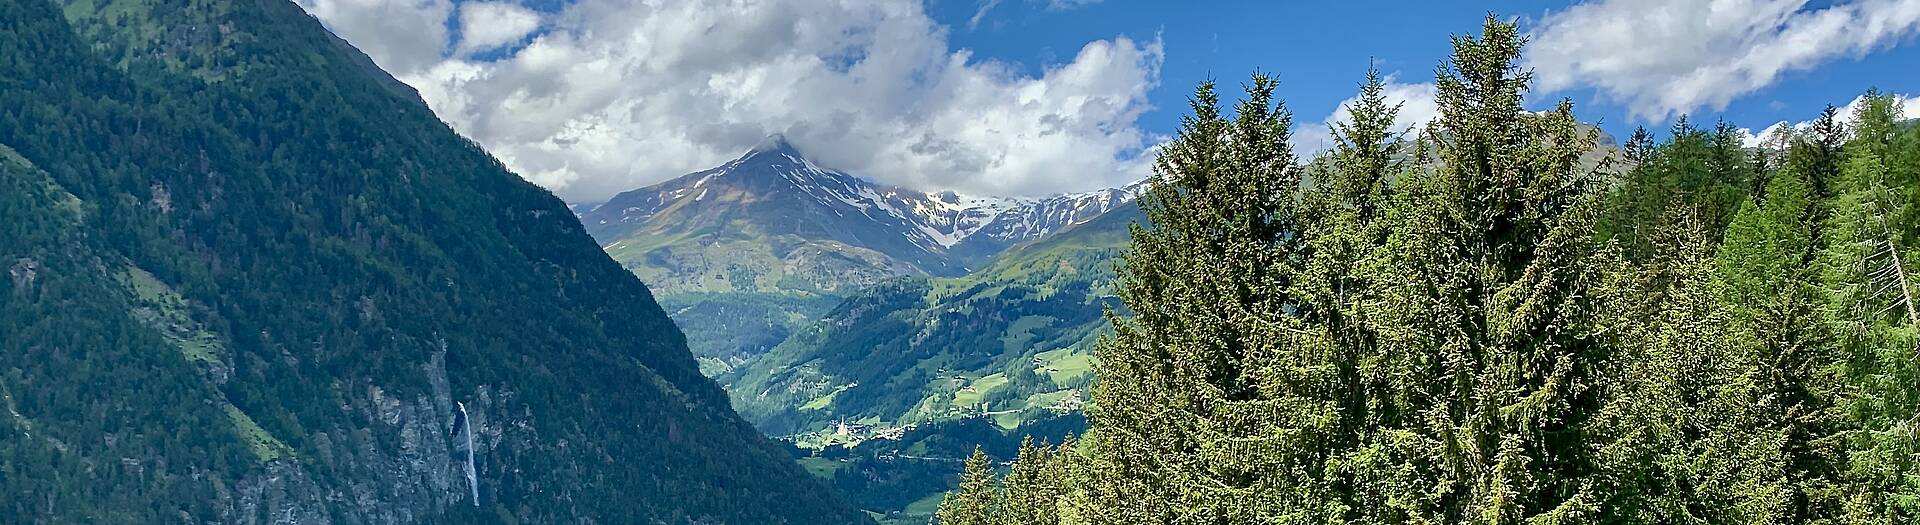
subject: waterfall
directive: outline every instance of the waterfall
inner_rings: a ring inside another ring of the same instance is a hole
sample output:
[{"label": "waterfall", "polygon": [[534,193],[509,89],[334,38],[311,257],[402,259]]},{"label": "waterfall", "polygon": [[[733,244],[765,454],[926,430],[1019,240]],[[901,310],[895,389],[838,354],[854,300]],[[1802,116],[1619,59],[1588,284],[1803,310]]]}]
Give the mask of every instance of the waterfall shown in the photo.
[{"label": "waterfall", "polygon": [[466,456],[465,474],[471,490],[473,506],[479,507],[479,495],[474,455],[474,447],[472,431],[472,422],[463,403],[455,402],[460,411],[462,427],[464,431],[466,444]]}]

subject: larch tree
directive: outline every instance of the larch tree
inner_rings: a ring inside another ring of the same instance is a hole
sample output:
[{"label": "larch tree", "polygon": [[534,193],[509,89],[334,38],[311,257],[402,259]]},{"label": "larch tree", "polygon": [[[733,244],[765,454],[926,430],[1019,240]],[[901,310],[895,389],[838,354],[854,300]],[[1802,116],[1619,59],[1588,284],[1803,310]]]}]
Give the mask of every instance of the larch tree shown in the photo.
[{"label": "larch tree", "polygon": [[1837,477],[1843,454],[1837,439],[1840,423],[1835,405],[1840,386],[1831,370],[1835,357],[1830,330],[1821,315],[1823,305],[1813,270],[1808,263],[1815,247],[1813,218],[1820,205],[1812,196],[1808,178],[1790,169],[1771,178],[1764,199],[1747,203],[1734,216],[1717,257],[1715,281],[1720,300],[1729,310],[1727,343],[1750,361],[1748,372],[1756,390],[1749,433],[1763,438],[1780,456],[1782,492],[1776,498],[1783,504],[1771,521],[1794,523],[1818,523],[1837,516]]},{"label": "larch tree", "polygon": [[1920,520],[1920,416],[1920,317],[1915,280],[1920,279],[1920,210],[1914,206],[1920,196],[1920,134],[1909,124],[1903,132],[1898,121],[1900,102],[1892,96],[1870,91],[1854,118],[1853,138],[1844,146],[1845,160],[1820,265],[1830,304],[1829,312],[1849,388],[1843,407],[1856,428],[1848,439],[1849,521],[1857,523],[1911,523]]}]

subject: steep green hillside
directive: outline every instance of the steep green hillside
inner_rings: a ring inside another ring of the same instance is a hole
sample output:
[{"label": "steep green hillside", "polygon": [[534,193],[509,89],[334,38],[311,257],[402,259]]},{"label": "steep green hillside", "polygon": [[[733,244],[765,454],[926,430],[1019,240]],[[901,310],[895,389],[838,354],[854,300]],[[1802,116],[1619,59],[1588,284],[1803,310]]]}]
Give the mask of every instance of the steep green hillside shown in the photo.
[{"label": "steep green hillside", "polygon": [[40,522],[371,522],[858,523],[867,519],[827,491],[729,410],[724,392],[700,375],[680,336],[644,287],[601,253],[561,202],[516,176],[437,120],[415,97],[289,2],[278,0],[0,2],[0,220],[0,459],[0,514]]},{"label": "steep green hillside", "polygon": [[772,292],[694,292],[660,296],[659,301],[685,335],[703,373],[710,376],[717,376],[744,364],[784,341],[797,329],[814,321],[841,301],[838,295]]},{"label": "steep green hillside", "polygon": [[[1006,429],[1048,415],[1077,410],[1091,376],[1090,346],[1106,325],[1102,312],[1112,304],[1110,288],[1113,261],[1127,241],[1127,226],[1141,219],[1138,208],[1129,204],[1069,230],[1014,248],[970,276],[952,279],[904,279],[886,282],[855,295],[760,358],[718,378],[731,392],[736,409],[770,435],[805,434],[798,441],[813,444],[860,440],[878,434],[898,433],[908,425],[968,417],[988,417]],[[868,426],[841,435],[836,425],[843,420]]]}]

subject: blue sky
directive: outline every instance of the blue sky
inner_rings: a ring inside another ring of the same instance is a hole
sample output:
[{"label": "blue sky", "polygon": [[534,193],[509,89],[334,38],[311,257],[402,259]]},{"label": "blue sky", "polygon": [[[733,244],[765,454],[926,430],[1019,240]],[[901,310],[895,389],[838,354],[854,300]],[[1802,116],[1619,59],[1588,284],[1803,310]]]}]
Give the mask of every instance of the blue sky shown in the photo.
[{"label": "blue sky", "polygon": [[[983,4],[974,0],[938,0],[930,4],[931,15],[953,29],[954,45],[976,51],[982,58],[1017,63],[1031,74],[1058,62],[1087,41],[1123,34],[1141,40],[1162,39],[1167,52],[1159,86],[1150,93],[1155,110],[1143,115],[1143,126],[1160,134],[1176,130],[1185,99],[1195,85],[1209,77],[1232,87],[1256,70],[1277,74],[1282,80],[1281,94],[1302,121],[1325,117],[1352,94],[1370,62],[1403,82],[1431,82],[1435,66],[1447,56],[1450,35],[1475,32],[1488,12],[1529,24],[1575,3],[1566,1],[1400,2],[1285,2],[1246,0],[1207,2],[1205,8],[1190,7],[1187,2],[1109,0],[1069,9],[1050,8],[1046,2],[1014,0],[997,1],[976,24],[971,24]],[[1920,93],[1920,46],[1910,34],[1862,57],[1841,57],[1808,70],[1785,73],[1777,83],[1730,101],[1725,108],[1701,107],[1688,112],[1695,123],[1722,119],[1757,130],[1780,121],[1799,122],[1815,116],[1826,104],[1845,105],[1870,86],[1898,93]],[[1642,124],[1659,133],[1671,125],[1673,118],[1634,117],[1621,101],[1608,98],[1589,86],[1535,94],[1535,103],[1542,106],[1569,97],[1583,119],[1599,123],[1607,132],[1623,137]],[[1830,7],[1834,2],[1807,2],[1803,12]]]},{"label": "blue sky", "polygon": [[1357,2],[1065,0],[294,0],[400,80],[414,86],[443,120],[484,146],[519,174],[571,201],[588,202],[722,163],[774,133],[783,134],[817,163],[878,181],[919,189],[995,195],[1040,195],[1123,185],[1148,175],[1153,150],[1174,132],[1192,87],[1210,77],[1231,89],[1257,70],[1279,75],[1282,95],[1296,115],[1296,144],[1307,154],[1327,144],[1327,127],[1372,62],[1392,78],[1388,96],[1406,103],[1401,124],[1416,127],[1437,113],[1430,82],[1454,35],[1474,33],[1489,12],[1518,21],[1532,39],[1523,64],[1537,73],[1533,104],[1542,109],[1563,96],[1575,101],[1579,116],[1620,137],[1642,124],[1661,132],[1682,112],[1703,123],[1722,118],[1760,134],[1772,125],[1810,120],[1827,104],[1846,105],[1869,86],[1906,96],[1920,91],[1920,0],[1630,0]]},{"label": "blue sky", "polygon": [[1431,80],[1434,67],[1446,54],[1449,35],[1475,30],[1488,12],[1512,13],[1518,6],[1534,2],[1496,2],[1491,5],[1467,6],[1461,2],[1401,2],[1385,8],[1361,2],[1272,2],[1235,0],[1199,9],[1171,2],[1113,0],[1069,10],[1048,9],[1045,3],[1010,0],[995,6],[978,25],[969,29],[968,22],[978,11],[978,3],[966,0],[941,0],[933,4],[933,15],[955,29],[954,42],[987,58],[1015,62],[1034,70],[1056,62],[1086,41],[1122,33],[1142,40],[1163,39],[1167,54],[1159,85],[1151,95],[1157,109],[1146,116],[1147,125],[1158,132],[1171,133],[1185,109],[1185,98],[1198,82],[1212,78],[1227,86],[1236,86],[1256,69],[1281,77],[1281,94],[1302,119],[1329,115],[1337,103],[1352,96],[1368,65],[1375,60],[1383,71],[1417,83]]}]

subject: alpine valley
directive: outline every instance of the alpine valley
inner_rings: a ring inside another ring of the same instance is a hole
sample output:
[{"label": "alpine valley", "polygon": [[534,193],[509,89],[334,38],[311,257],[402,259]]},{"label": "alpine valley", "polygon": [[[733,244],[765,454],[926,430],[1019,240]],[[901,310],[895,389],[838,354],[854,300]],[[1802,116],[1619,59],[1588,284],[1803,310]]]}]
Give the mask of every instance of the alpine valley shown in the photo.
[{"label": "alpine valley", "polygon": [[613,257],[649,285],[688,336],[690,346],[708,374],[717,376],[741,367],[866,288],[896,278],[947,278],[979,273],[1014,248],[1075,227],[1128,203],[1137,186],[1036,198],[973,197],[949,192],[930,193],[880,184],[814,164],[782,136],[776,135],[724,165],[618,195],[602,204],[575,207],[587,229]]},{"label": "alpine valley", "polygon": [[736,410],[765,433],[794,443],[799,460],[863,508],[877,512],[888,522],[923,522],[959,473],[959,461],[978,444],[1010,459],[1023,434],[1059,438],[1085,431],[1079,413],[1092,378],[1092,344],[1108,326],[1103,312],[1121,308],[1112,295],[1113,264],[1128,242],[1128,226],[1145,218],[1131,201],[1140,185],[1041,198],[976,197],[887,186],[818,165],[778,135],[722,166],[619,195],[603,204],[574,207],[609,254],[649,285],[685,334],[703,370],[728,389]]},{"label": "alpine valley", "polygon": [[[1920,34],[1920,0],[1778,2],[1766,9],[1645,9],[1648,1],[1561,0],[1535,16],[1443,7],[1386,10],[1280,2],[1195,9],[1148,1],[0,0],[0,523],[237,525],[596,524],[638,525],[1920,524],[1920,109],[1905,84],[1913,49],[1896,50]],[[1232,90],[1208,72],[1279,62],[1292,80],[1367,68],[1359,89],[1282,85],[1279,75],[1256,72]],[[1894,81],[1756,132],[1737,123],[1797,114],[1810,102]],[[1615,142],[1610,119],[1671,121]],[[1398,44],[1374,56],[1380,35],[1431,36],[1428,51]],[[956,190],[1083,191],[991,197]],[[1429,79],[1404,73],[1442,55]]]}]

